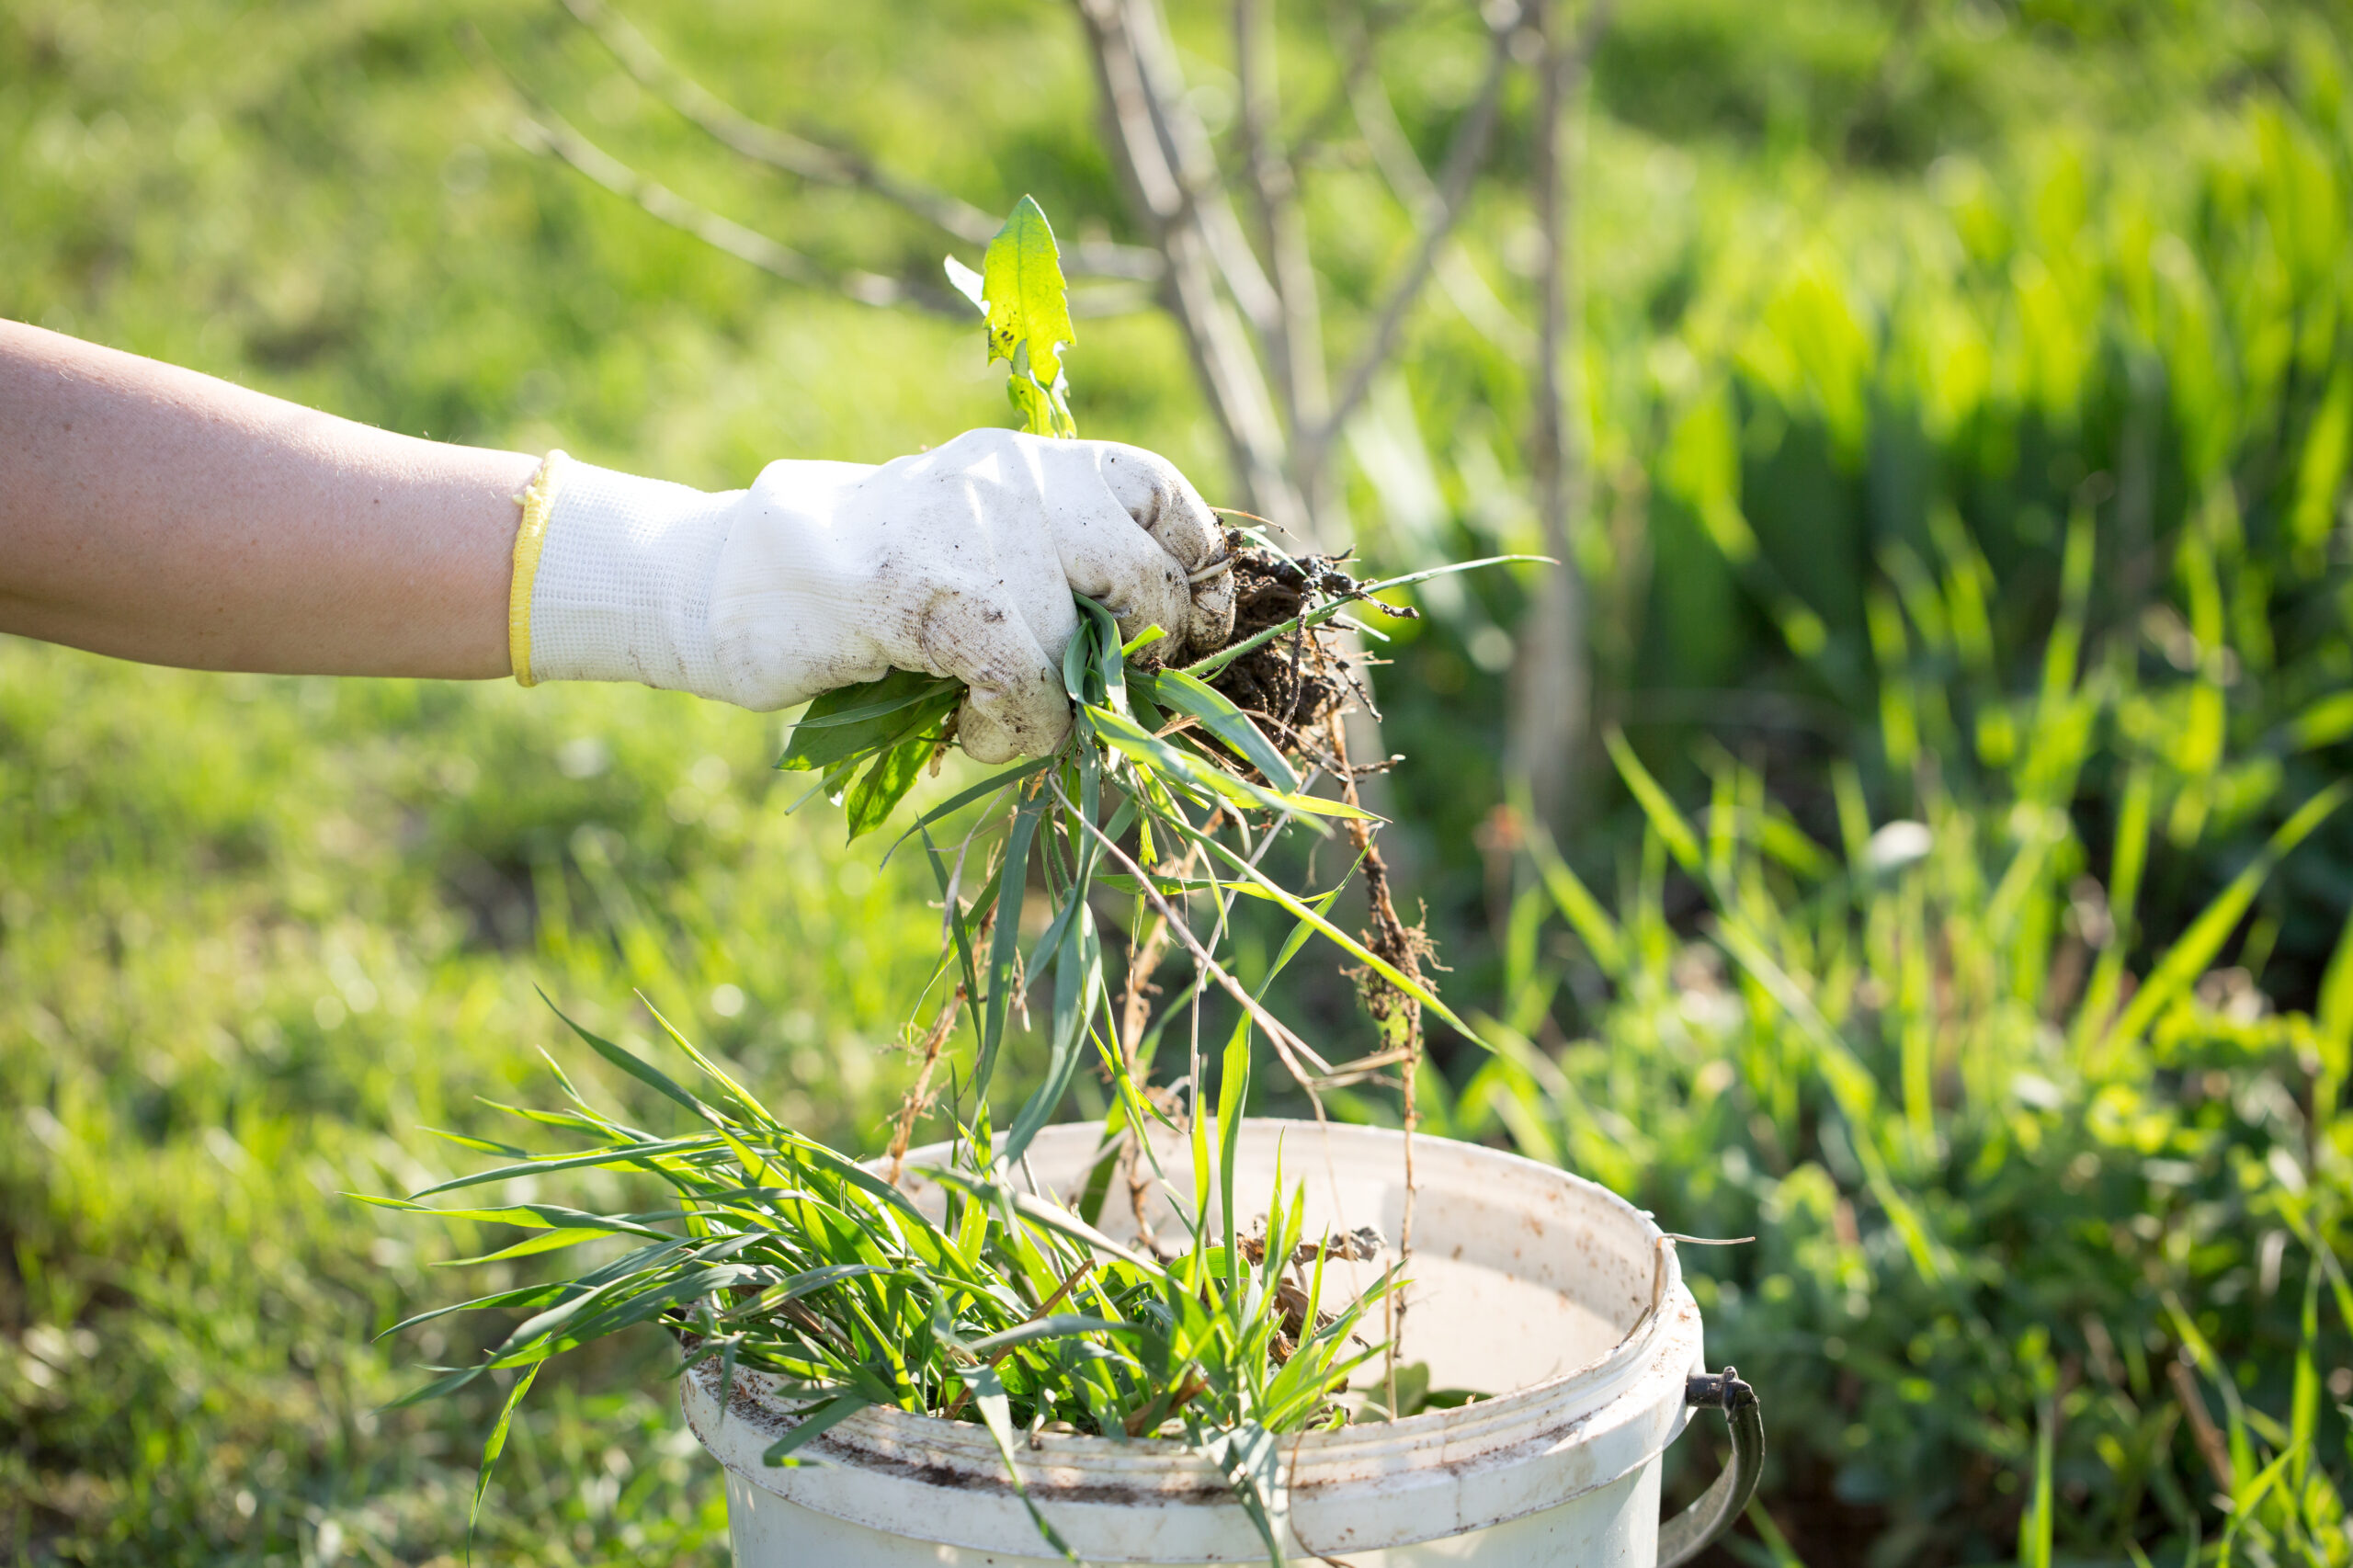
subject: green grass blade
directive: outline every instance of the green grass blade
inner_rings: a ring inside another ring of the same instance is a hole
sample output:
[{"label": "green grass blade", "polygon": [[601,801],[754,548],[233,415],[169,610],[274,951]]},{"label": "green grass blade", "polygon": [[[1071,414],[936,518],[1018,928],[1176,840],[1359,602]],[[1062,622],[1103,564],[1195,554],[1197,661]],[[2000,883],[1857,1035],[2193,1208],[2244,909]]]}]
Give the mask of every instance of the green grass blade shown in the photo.
[{"label": "green grass blade", "polygon": [[[1359,601],[1357,597],[1336,600],[1246,638],[1184,667],[1183,673],[1206,682],[1233,663],[1279,637],[1288,636],[1303,628],[1316,627],[1343,614],[1349,605]],[[1358,595],[1364,597],[1443,576],[1495,565],[1516,562],[1558,564],[1552,558],[1533,555],[1503,555],[1449,564],[1358,585]]]},{"label": "green grass blade", "polygon": [[1375,820],[1367,812],[1341,802],[1297,793],[1283,794],[1257,786],[1172,743],[1151,734],[1131,721],[1092,705],[1083,710],[1098,739],[1164,777],[1211,791],[1244,808],[1275,812],[1292,817],[1319,835],[1329,831],[1316,818],[1328,817]]},{"label": "green grass blade", "polygon": [[1235,1182],[1238,1143],[1248,1096],[1251,1071],[1250,1020],[1245,1013],[1235,1023],[1223,1053],[1216,1116],[1219,1141],[1217,1176],[1222,1210],[1223,1241],[1227,1255],[1230,1288],[1239,1292],[1244,1270],[1238,1245]]},{"label": "green grass blade", "polygon": [[1420,1003],[1472,1043],[1487,1048],[1476,1031],[1460,1018],[1424,984],[1407,975],[1337,927],[1314,908],[1278,884],[1248,862],[1214,839],[1196,835],[1195,838],[1265,890],[1289,912],[1370,967],[1402,992]]},{"label": "green grass blade", "polygon": [[455,1268],[511,1260],[560,1250],[628,1233],[616,1230],[568,1230],[543,1232],[506,1247],[485,1254],[461,1258],[435,1260],[428,1266],[437,1268]]},{"label": "green grass blade", "polygon": [[2292,1451],[2300,1455],[2293,1470],[2291,1493],[2296,1498],[2303,1498],[2309,1459],[2317,1436],[2323,1389],[2314,1357],[2319,1339],[2319,1302],[2323,1271],[2316,1261],[2308,1272],[2300,1317],[2300,1333],[2293,1370],[2289,1436]]},{"label": "green grass blade", "polygon": [[1083,614],[1093,624],[1095,634],[1093,653],[1096,662],[1096,675],[1104,687],[1107,703],[1116,711],[1129,712],[1129,695],[1126,679],[1125,653],[1115,620],[1107,608],[1084,594],[1074,594]]},{"label": "green grass blade", "polygon": [[456,1177],[410,1195],[415,1199],[518,1176],[580,1168],[631,1169],[651,1170],[653,1157],[688,1151],[705,1151],[720,1146],[716,1135],[705,1134],[646,1144],[624,1144],[600,1150],[536,1157],[531,1160]]},{"label": "green grass blade", "polygon": [[630,1233],[665,1242],[674,1239],[668,1233],[626,1216],[599,1215],[555,1204],[526,1204],[472,1209],[439,1209],[412,1200],[354,1193],[344,1195],[371,1206],[397,1211],[430,1214],[447,1220],[460,1220],[537,1229],[587,1229],[608,1233]]},{"label": "green grass blade", "polygon": [[1026,891],[1030,847],[1037,826],[1048,804],[1042,791],[1016,811],[1008,833],[1005,859],[999,877],[983,1034],[972,1086],[973,1097],[984,1100],[994,1072],[1012,998],[1013,969],[1019,951],[1021,913]]},{"label": "green grass blade", "polygon": [[1086,1314],[1057,1314],[1033,1319],[998,1333],[964,1342],[961,1347],[974,1356],[985,1358],[1003,1350],[1046,1340],[1089,1335],[1131,1335],[1139,1332],[1137,1325],[1122,1319],[1110,1319]]},{"label": "green grass blade", "polygon": [[776,1118],[748,1089],[705,1053],[671,1023],[641,990],[637,997],[671,1041],[705,1074],[720,1085],[741,1109],[761,1123],[777,1125]]},{"label": "green grass blade", "polygon": [[1194,718],[1257,768],[1270,788],[1282,795],[1298,792],[1299,778],[1257,725],[1225,696],[1180,670],[1163,670],[1152,680],[1152,694],[1157,705]]},{"label": "green grass blade", "polygon": [[2022,1568],[2052,1568],[2055,1526],[2053,1472],[2056,1413],[2054,1397],[2046,1394],[2040,1403],[2037,1424],[2034,1471],[2030,1502],[2021,1520],[2018,1561]]},{"label": "green grass blade", "polygon": [[772,1466],[788,1464],[795,1450],[875,1403],[861,1393],[843,1393],[803,1417],[763,1451],[763,1462]]},{"label": "green grass blade", "polygon": [[517,1377],[506,1400],[485,1444],[470,1507],[468,1524],[468,1559],[471,1560],[471,1548],[481,1508],[495,1461],[503,1451],[517,1410],[535,1381],[540,1368],[535,1365],[526,1369]]},{"label": "green grass blade", "polygon": [[603,1058],[624,1072],[702,1118],[714,1119],[717,1113],[674,1081],[631,1052],[595,1035],[570,1018],[540,990],[540,994],[557,1017]]},{"label": "green grass blade", "polygon": [[1518,810],[1527,849],[1548,894],[1605,973],[1616,978],[1623,975],[1627,960],[1626,949],[1617,924],[1560,855],[1549,832],[1522,801]]},{"label": "green grass blade", "polygon": [[1074,1562],[1079,1559],[1030,1497],[1017,1460],[1006,1392],[995,1369],[983,1363],[962,1371],[973,1391],[975,1404],[999,1450],[1007,1471],[1009,1484],[1021,1499],[1040,1534],[1063,1558]]},{"label": "green grass blade", "polygon": [[879,864],[887,866],[892,855],[908,837],[915,836],[967,806],[1033,776],[1051,764],[1052,757],[1042,757],[995,774],[961,790],[921,814],[886,850]]},{"label": "green grass blade", "polygon": [[1613,727],[1604,732],[1604,742],[1619,771],[1670,853],[1687,871],[1696,877],[1704,876],[1704,861],[1699,841],[1691,825],[1634,754],[1620,731]]},{"label": "green grass blade", "polygon": [[477,1366],[453,1370],[379,1407],[378,1414],[385,1414],[449,1395],[475,1381],[488,1369],[486,1366]]},{"label": "green grass blade", "polygon": [[2184,993],[2209,967],[2260,888],[2279,861],[2353,793],[2353,780],[2340,780],[2313,796],[2282,824],[2257,856],[2201,912],[2154,968],[2122,1012],[2109,1037],[2112,1048],[2138,1040],[2162,1009]]},{"label": "green grass blade", "polygon": [[1065,913],[1076,912],[1078,917],[1068,921],[1055,961],[1055,994],[1050,1030],[1050,1051],[1046,1076],[1008,1127],[1003,1157],[1008,1164],[1017,1162],[1063,1099],[1083,1054],[1080,1047],[1099,1004],[1103,986],[1099,939],[1082,889],[1073,891]]}]

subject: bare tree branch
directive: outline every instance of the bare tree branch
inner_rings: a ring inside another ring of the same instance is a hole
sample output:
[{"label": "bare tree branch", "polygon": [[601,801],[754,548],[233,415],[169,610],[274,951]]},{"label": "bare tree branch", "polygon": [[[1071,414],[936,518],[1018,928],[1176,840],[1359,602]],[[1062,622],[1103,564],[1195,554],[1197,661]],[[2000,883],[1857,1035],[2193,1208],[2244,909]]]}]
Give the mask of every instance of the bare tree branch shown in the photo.
[{"label": "bare tree branch", "polygon": [[1217,274],[1193,204],[1174,164],[1140,55],[1129,7],[1122,0],[1076,0],[1106,108],[1112,153],[1131,195],[1166,261],[1165,297],[1181,328],[1235,471],[1249,494],[1253,509],[1305,537],[1312,526],[1289,472],[1286,449],[1264,374],[1235,311],[1217,290]]},{"label": "bare tree branch", "polygon": [[472,25],[460,24],[457,39],[469,53],[498,73],[526,108],[509,133],[525,151],[555,157],[610,192],[639,206],[646,213],[747,263],[791,282],[842,291],[859,302],[881,307],[909,306],[959,318],[967,315],[971,305],[943,287],[933,290],[862,270],[837,274],[796,251],[683,197],[604,152],[529,90]]},{"label": "bare tree branch", "polygon": [[1276,294],[1250,247],[1230,198],[1210,139],[1188,97],[1159,0],[1120,0],[1131,48],[1135,52],[1142,97],[1174,176],[1182,207],[1188,212],[1238,309],[1259,335],[1262,347],[1269,347],[1279,328],[1279,306]]},{"label": "bare tree branch", "polygon": [[513,135],[526,150],[556,157],[603,187],[632,202],[653,217],[779,278],[800,284],[837,290],[861,303],[881,307],[909,306],[960,319],[971,314],[971,306],[943,288],[933,291],[870,272],[854,271],[836,276],[801,254],[685,198],[615,159],[541,105],[532,114],[518,117]]},{"label": "bare tree branch", "polygon": [[[970,244],[986,245],[1002,221],[959,198],[889,170],[860,153],[828,146],[755,121],[716,97],[672,62],[631,23],[601,0],[564,0],[572,15],[598,39],[641,85],[705,133],[744,157],[809,181],[870,191]],[[1063,247],[1063,266],[1068,275],[1152,281],[1161,274],[1160,259],[1146,248],[1104,242],[1083,242]]]},{"label": "bare tree branch", "polygon": [[[607,190],[636,204],[650,216],[688,233],[726,253],[788,281],[841,292],[858,302],[881,308],[906,307],[961,321],[973,314],[969,301],[946,289],[929,287],[860,269],[836,274],[800,253],[679,195],[607,153],[551,110],[535,104],[533,112],[517,116],[511,138],[526,151],[557,158]],[[1086,319],[1135,313],[1151,306],[1151,297],[1131,283],[1072,290],[1069,302],[1073,316]]]},{"label": "bare tree branch", "polygon": [[1335,434],[1357,407],[1392,353],[1406,315],[1430,276],[1438,254],[1460,218],[1472,179],[1488,149],[1499,114],[1501,91],[1510,61],[1511,38],[1521,21],[1516,6],[1509,18],[1493,28],[1486,74],[1473,105],[1456,130],[1438,186],[1441,206],[1421,226],[1409,262],[1392,286],[1379,312],[1373,330],[1339,382],[1340,389],[1323,425],[1302,437],[1303,461],[1320,462]]},{"label": "bare tree branch", "polygon": [[[1441,194],[1423,166],[1396,116],[1393,104],[1379,73],[1371,29],[1351,10],[1335,8],[1332,26],[1347,63],[1343,74],[1345,95],[1357,126],[1393,196],[1419,223],[1434,222],[1442,211]],[[1451,302],[1474,329],[1515,358],[1536,348],[1536,336],[1493,291],[1459,239],[1449,238],[1438,252],[1435,277]]]},{"label": "bare tree branch", "polygon": [[[1270,347],[1277,384],[1283,396],[1290,428],[1295,433],[1321,425],[1328,398],[1321,325],[1319,283],[1313,266],[1296,171],[1281,145],[1275,30],[1268,0],[1235,0],[1233,17],[1237,70],[1241,84],[1241,151],[1264,244],[1273,270],[1279,311],[1277,334]],[[1312,475],[1300,475],[1311,512],[1321,518],[1331,504]]]},{"label": "bare tree branch", "polygon": [[860,155],[834,149],[756,122],[720,99],[664,57],[640,30],[601,0],[564,0],[568,10],[606,46],[634,79],[697,127],[742,156],[809,180],[872,190],[968,243],[984,244],[999,226],[996,219],[957,198],[891,174]]}]

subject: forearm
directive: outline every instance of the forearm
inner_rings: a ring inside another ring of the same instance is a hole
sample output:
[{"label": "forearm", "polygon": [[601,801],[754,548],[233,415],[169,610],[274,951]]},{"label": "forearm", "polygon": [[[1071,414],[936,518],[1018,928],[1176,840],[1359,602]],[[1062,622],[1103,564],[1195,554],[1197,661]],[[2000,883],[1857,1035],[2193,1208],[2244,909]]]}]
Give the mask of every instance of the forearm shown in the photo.
[{"label": "forearm", "polygon": [[0,630],[146,662],[220,670],[482,678],[508,675],[507,604],[519,491],[538,459],[405,437],[315,412],[198,374],[17,324],[0,322]]}]

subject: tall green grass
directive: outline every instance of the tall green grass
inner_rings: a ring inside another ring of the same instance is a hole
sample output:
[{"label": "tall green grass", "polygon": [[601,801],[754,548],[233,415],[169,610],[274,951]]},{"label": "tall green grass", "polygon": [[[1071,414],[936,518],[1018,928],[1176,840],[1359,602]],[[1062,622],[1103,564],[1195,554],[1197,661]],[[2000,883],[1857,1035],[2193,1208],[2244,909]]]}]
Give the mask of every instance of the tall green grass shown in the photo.
[{"label": "tall green grass", "polygon": [[[2345,594],[2346,502],[2353,452],[2353,146],[2346,108],[2353,61],[2342,18],[2281,6],[2239,32],[2217,14],[2139,12],[2147,60],[2101,60],[2121,33],[2028,9],[2072,37],[2075,96],[1989,139],[1949,126],[1914,165],[1872,170],[1786,142],[1767,151],[1641,119],[1596,116],[1585,197],[1590,286],[1586,360],[1597,489],[1578,552],[1589,584],[1597,712],[1626,728],[1678,790],[1704,788],[1701,740],[1769,756],[1786,796],[1828,834],[1834,758],[1855,758],[1872,797],[1915,816],[1915,769],[1933,766],[1957,791],[2010,769],[2035,742],[2046,643],[2084,528],[2101,564],[2087,585],[2084,632],[2121,662],[2117,747],[2089,761],[2078,783],[2093,811],[2119,813],[2140,767],[2163,852],[2138,899],[2143,937],[2175,937],[2301,801],[2353,762],[2353,615]],[[1416,523],[1396,486],[1357,491],[1375,547],[1411,558],[1415,527],[1453,550],[1528,537],[1533,522],[1513,489],[1510,355],[1434,306],[1394,415],[1360,433],[1393,471],[1420,472],[1444,503]],[[1399,642],[1394,710],[1403,749],[1462,748],[1461,778],[1398,781],[1434,861],[1440,919],[1484,914],[1483,868],[1461,849],[1504,787],[1487,744],[1500,722],[1491,631],[1516,626],[1519,597],[1475,583]],[[2325,824],[2294,875],[2267,882],[2257,904],[2273,929],[2266,985],[2309,1006],[2353,886],[2353,817]],[[2007,59],[2015,32],[1965,45],[1960,11],[1924,20],[1896,101],[1984,89],[1979,72],[2005,72],[2024,96],[2049,89],[2049,62]],[[1596,744],[1587,797],[1614,834],[1638,828]],[[1708,59],[1688,12],[1627,17],[1629,51],[1674,34]],[[1728,59],[1700,102],[1730,95],[1764,64]],[[1940,85],[1917,69],[1950,51]]]},{"label": "tall green grass", "polygon": [[[339,1198],[345,1190],[408,1190],[458,1173],[418,1124],[494,1131],[474,1098],[529,1096],[560,1030],[533,991],[580,998],[584,1023],[647,1050],[654,1031],[631,987],[703,1022],[704,1037],[808,1127],[872,1143],[897,1096],[899,1006],[930,971],[938,933],[926,881],[842,858],[839,824],[782,818],[766,799],[774,726],[656,694],[211,677],[133,668],[61,650],[0,644],[0,1557],[35,1561],[249,1562],[426,1560],[462,1551],[468,1493],[496,1394],[431,1412],[377,1413],[415,1381],[414,1359],[463,1358],[480,1347],[464,1331],[369,1348],[371,1335],[447,1286],[440,1239]],[[504,1507],[485,1519],[480,1550],[514,1562],[701,1561],[724,1529],[717,1487],[684,1445],[654,1346],[622,1346],[546,1381],[503,1460]]]},{"label": "tall green grass", "polygon": [[[1693,1253],[1718,1355],[1765,1389],[1780,1460],[1756,1533],[1815,1563],[2014,1559],[2049,1437],[2052,1559],[2205,1561],[2296,1557],[2278,1507],[2344,1476],[2344,1302],[2310,1258],[2345,1251],[2347,813],[2341,810],[2266,875],[2236,926],[2123,1032],[2097,1033],[2292,813],[2347,768],[2343,556],[2347,123],[2343,18],[2320,5],[1758,6],[1658,0],[1625,8],[1599,63],[1584,214],[1598,506],[1585,538],[1600,697],[1723,872],[1756,948],[1820,1013],[1838,1052],[1707,935],[1726,917],[1617,788],[1565,854],[1608,917],[1505,853],[1491,960],[1443,927],[1483,931],[1498,646],[1517,597],[1483,581],[1398,638],[1382,688],[1402,748],[1451,766],[1394,781],[1458,996],[1482,994],[1540,1050],[1425,1094],[1461,1133],[1519,1141],[1620,1186],[1688,1233],[1759,1234],[1753,1247]],[[625,1042],[641,985],[813,1130],[877,1143],[899,1079],[892,1005],[935,950],[919,867],[875,881],[828,824],[776,824],[763,807],[771,726],[654,696],[223,682],[9,645],[0,672],[0,1541],[38,1562],[427,1561],[458,1551],[479,1440],[496,1402],[371,1417],[408,1374],[359,1342],[438,1286],[414,1229],[379,1227],[329,1192],[404,1189],[451,1174],[408,1128],[529,1094],[541,983]],[[462,13],[597,133],[692,194],[860,260],[935,263],[935,240],[842,199],[722,170],[544,6],[28,5],[0,14],[0,309],[410,430],[540,446],[713,485],[779,455],[879,458],[1001,415],[994,378],[941,376],[965,330],[782,290],[509,145],[504,99],[449,37]],[[1090,134],[1087,72],[1060,17],[999,4],[671,7],[630,13],[747,110],[836,129],[987,206],[1035,188],[1059,214],[1120,210]],[[545,1377],[510,1437],[482,1551],[514,1562],[716,1560],[721,1506],[647,1363],[621,1357]],[[1524,370],[1437,298],[1412,326],[1410,376],[1362,442],[1421,454],[1452,554],[1515,539]],[[1088,323],[1099,433],[1158,446],[1216,490],[1216,446],[1165,323]],[[1427,158],[1457,115],[1469,17],[1434,13],[1396,42],[1398,117]],[[1314,211],[1345,282],[1369,295],[1405,232],[1371,170],[1345,163]],[[2076,517],[2096,533],[2082,660],[2046,716],[2041,676]],[[1509,297],[1522,204],[1507,163],[1462,231],[1490,284]],[[1415,565],[1413,525],[1367,483],[1352,499],[1375,558]],[[1176,7],[1192,65],[1223,58],[1223,10]],[[1320,18],[1286,8],[1286,69],[1326,70]],[[2024,757],[2072,758],[2093,728],[2069,796],[2019,781]],[[1896,818],[1929,827],[1931,854],[1906,869],[1870,837]],[[2173,1367],[2184,1366],[2220,1440],[2210,1463]],[[1879,1191],[1894,1196],[1943,1272],[1925,1272]]]},{"label": "tall green grass", "polygon": [[[1482,1028],[1504,1051],[1472,1074],[1438,1123],[1459,1137],[1499,1136],[1636,1198],[1679,1233],[1758,1239],[1688,1256],[1716,1359],[1735,1361],[1767,1396],[1778,1457],[1760,1506],[1802,1559],[1882,1562],[2222,1562],[2353,1561],[2342,1499],[2353,1478],[2353,1304],[2340,1261],[2353,1246],[2353,1124],[2342,1112],[2353,1047],[2353,920],[2345,923],[2315,1010],[2279,1012],[2254,983],[2269,935],[2253,909],[2353,791],[2342,779],[2308,794],[2177,937],[2143,956],[2134,940],[2142,891],[2167,856],[2146,769],[2131,771],[2105,842],[2082,819],[2083,776],[2128,744],[2135,688],[2113,650],[2085,652],[2082,619],[2095,562],[2086,528],[2017,754],[1961,783],[1908,758],[1917,815],[1875,819],[1854,765],[1836,768],[1836,839],[1810,836],[1747,761],[1705,751],[1706,803],[1685,811],[1622,739],[1610,751],[1646,824],[1598,893],[1522,818],[1497,1013]],[[1555,1022],[1572,994],[1576,1033]]]}]

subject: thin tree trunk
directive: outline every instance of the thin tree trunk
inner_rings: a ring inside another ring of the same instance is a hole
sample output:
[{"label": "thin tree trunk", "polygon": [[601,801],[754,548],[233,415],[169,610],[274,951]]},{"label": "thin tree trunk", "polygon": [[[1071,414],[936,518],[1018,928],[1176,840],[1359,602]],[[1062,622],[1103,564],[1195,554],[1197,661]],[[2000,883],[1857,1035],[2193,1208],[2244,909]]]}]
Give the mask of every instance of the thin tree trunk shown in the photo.
[{"label": "thin tree trunk", "polygon": [[1575,808],[1577,780],[1589,726],[1590,691],[1585,585],[1574,546],[1589,504],[1589,425],[1582,377],[1582,287],[1575,263],[1575,181],[1582,151],[1587,60],[1603,18],[1603,0],[1591,0],[1584,28],[1574,28],[1563,0],[1540,0],[1543,50],[1533,168],[1537,218],[1541,239],[1541,313],[1532,460],[1544,550],[1561,563],[1540,576],[1520,638],[1511,695],[1506,745],[1506,769],[1526,783],[1534,812],[1557,833],[1565,833]]}]

